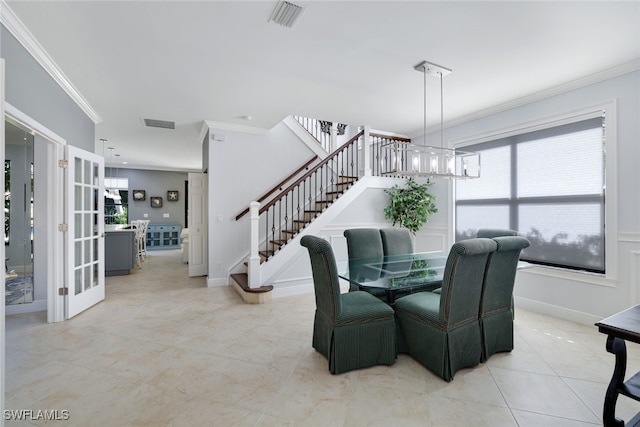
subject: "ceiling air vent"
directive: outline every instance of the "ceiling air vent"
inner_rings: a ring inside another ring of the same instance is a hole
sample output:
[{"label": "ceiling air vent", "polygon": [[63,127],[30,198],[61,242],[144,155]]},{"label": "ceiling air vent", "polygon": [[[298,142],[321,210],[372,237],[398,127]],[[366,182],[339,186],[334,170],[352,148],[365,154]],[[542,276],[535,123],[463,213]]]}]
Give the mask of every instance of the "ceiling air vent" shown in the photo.
[{"label": "ceiling air vent", "polygon": [[268,22],[273,22],[280,25],[290,28],[295,24],[300,17],[305,7],[286,1],[279,1],[276,6]]},{"label": "ceiling air vent", "polygon": [[144,121],[145,126],[150,127],[162,128],[167,129],[175,129],[175,122],[171,121],[160,120],[154,119],[143,118],[143,123]]}]

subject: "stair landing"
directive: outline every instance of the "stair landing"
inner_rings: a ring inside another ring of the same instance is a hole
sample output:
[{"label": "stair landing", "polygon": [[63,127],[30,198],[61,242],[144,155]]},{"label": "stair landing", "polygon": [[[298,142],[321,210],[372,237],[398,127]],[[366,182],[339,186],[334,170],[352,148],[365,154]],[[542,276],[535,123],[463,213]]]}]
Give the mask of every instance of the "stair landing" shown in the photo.
[{"label": "stair landing", "polygon": [[243,299],[246,303],[253,304],[262,304],[271,301],[273,286],[271,285],[264,285],[258,288],[250,288],[248,284],[248,277],[247,273],[230,274],[230,284]]}]

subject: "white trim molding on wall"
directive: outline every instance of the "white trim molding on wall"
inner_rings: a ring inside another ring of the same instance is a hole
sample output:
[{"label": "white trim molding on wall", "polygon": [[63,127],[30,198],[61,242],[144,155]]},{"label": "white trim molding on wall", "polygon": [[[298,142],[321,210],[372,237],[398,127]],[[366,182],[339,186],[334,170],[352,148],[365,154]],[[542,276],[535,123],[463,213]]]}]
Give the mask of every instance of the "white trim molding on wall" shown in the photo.
[{"label": "white trim molding on wall", "polygon": [[0,21],[5,28],[12,34],[25,49],[42,67],[95,124],[102,122],[102,119],[89,103],[67,77],[60,68],[26,27],[4,0],[0,1]]}]

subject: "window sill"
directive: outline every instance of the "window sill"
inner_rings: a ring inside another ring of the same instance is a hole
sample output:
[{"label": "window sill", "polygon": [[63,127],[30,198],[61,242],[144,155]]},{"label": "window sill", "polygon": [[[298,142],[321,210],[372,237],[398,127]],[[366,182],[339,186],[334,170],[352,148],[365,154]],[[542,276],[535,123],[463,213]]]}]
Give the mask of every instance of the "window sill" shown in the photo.
[{"label": "window sill", "polygon": [[590,272],[564,269],[557,267],[543,266],[522,262],[524,265],[517,270],[524,274],[529,274],[557,278],[576,282],[580,282],[588,284],[613,288],[617,287],[617,281],[612,278],[602,274]]}]

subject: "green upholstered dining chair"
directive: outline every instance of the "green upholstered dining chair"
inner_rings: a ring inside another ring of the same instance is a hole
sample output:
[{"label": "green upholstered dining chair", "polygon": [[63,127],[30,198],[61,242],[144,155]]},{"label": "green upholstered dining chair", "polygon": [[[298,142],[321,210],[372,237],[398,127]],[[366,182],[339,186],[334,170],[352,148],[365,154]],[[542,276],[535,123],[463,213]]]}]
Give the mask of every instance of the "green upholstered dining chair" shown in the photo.
[{"label": "green upholstered dining chair", "polygon": [[[375,260],[382,262],[383,256],[383,248],[382,239],[379,230],[375,228],[359,228],[355,229],[347,229],[342,233],[346,239],[349,262],[349,274],[352,279],[357,280],[363,275],[370,280],[377,280],[379,277],[379,272],[374,269],[362,269],[359,260],[368,260],[368,262],[375,262]],[[360,290],[355,284],[350,284],[350,292]],[[385,296],[384,291],[380,290],[376,296],[382,298]],[[376,272],[378,276],[373,276]]]},{"label": "green upholstered dining chair", "polygon": [[413,242],[410,231],[405,228],[381,228],[379,231],[382,242],[383,252],[385,256],[392,255],[399,255],[413,253],[414,251]]},{"label": "green upholstered dining chair", "polygon": [[447,260],[440,294],[431,292],[418,292],[399,299],[395,303],[396,318],[407,345],[409,354],[424,366],[446,381],[451,381],[459,369],[476,366],[480,363],[482,354],[481,334],[479,320],[479,308],[485,271],[489,255],[497,249],[497,243],[491,239],[475,238],[456,243],[451,247]]},{"label": "green upholstered dining chair", "polygon": [[[414,252],[413,240],[410,231],[405,228],[382,228],[379,230],[382,240],[383,250],[384,256],[389,256],[409,254]],[[423,287],[415,287],[407,292],[398,291],[397,299],[411,293],[420,292],[427,290],[433,290],[441,286],[441,282],[431,282]],[[410,265],[405,267],[405,269],[411,267]]]},{"label": "green upholstered dining chair", "polygon": [[301,245],[308,249],[311,263],[316,303],[312,344],[314,348],[328,359],[330,373],[336,374],[380,364],[390,365],[395,362],[397,355],[395,322],[393,309],[381,300],[364,291],[357,291],[341,294],[338,273],[333,250],[328,242],[315,236],[307,235],[301,238]]},{"label": "green upholstered dining chair", "polygon": [[485,228],[483,229],[478,229],[476,235],[477,238],[491,238],[505,236],[517,236],[518,232],[514,230],[505,229],[489,228]]},{"label": "green upholstered dining chair", "polygon": [[487,266],[481,299],[480,310],[480,322],[483,345],[482,361],[486,361],[493,353],[511,351],[513,347],[513,290],[517,267],[521,251],[531,245],[526,238],[518,236],[505,236],[493,238],[497,245],[497,250],[490,255]]}]

